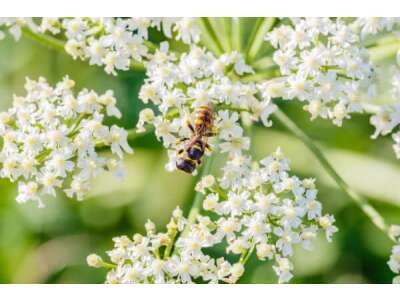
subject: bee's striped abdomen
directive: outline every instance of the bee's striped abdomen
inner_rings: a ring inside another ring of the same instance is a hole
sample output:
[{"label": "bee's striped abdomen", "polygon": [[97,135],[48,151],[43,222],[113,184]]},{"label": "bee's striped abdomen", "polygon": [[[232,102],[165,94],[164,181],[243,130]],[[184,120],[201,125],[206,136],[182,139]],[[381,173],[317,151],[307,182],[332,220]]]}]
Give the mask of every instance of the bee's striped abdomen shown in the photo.
[{"label": "bee's striped abdomen", "polygon": [[195,129],[196,133],[200,135],[204,135],[212,126],[213,120],[213,115],[212,108],[208,106],[201,106],[196,110],[195,117]]}]

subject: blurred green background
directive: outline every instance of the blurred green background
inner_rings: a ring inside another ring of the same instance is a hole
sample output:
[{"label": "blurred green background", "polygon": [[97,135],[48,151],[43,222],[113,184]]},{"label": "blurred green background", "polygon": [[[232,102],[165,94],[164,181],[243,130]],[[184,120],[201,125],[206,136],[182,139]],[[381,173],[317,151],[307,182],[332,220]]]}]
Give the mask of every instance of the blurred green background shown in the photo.
[{"label": "blurred green background", "polygon": [[[131,235],[136,232],[144,232],[143,224],[150,217],[162,230],[175,206],[180,205],[187,211],[188,203],[193,196],[194,177],[177,172],[169,173],[165,171],[166,153],[151,133],[134,141],[135,154],[126,158],[128,177],[121,183],[105,173],[97,179],[91,194],[83,202],[67,199],[60,192],[57,199],[46,199],[46,208],[40,209],[33,203],[18,205],[15,200],[16,185],[0,179],[0,283],[102,283],[105,278],[106,270],[89,268],[86,264],[86,255],[95,252],[105,257],[104,251],[112,248],[112,237],[120,235]],[[316,177],[319,190],[319,197],[326,211],[335,215],[339,231],[334,237],[333,243],[327,243],[323,237],[319,237],[312,252],[308,252],[298,248],[294,257],[295,276],[291,283],[390,283],[394,276],[387,265],[392,243],[379,232],[351,201],[342,193],[327,175],[313,156],[297,139],[276,124],[271,128],[257,127],[253,132],[253,145],[257,158],[263,158],[280,145],[292,163],[292,171],[301,176]],[[282,108],[320,145],[335,168],[356,190],[370,198],[373,204],[389,222],[400,223],[400,164],[395,158],[391,148],[392,143],[390,137],[373,140],[369,138],[373,131],[368,116],[354,116],[339,129],[324,119],[310,122],[308,114],[296,103],[282,103]],[[144,106],[136,98],[145,74],[131,71],[119,73],[117,77],[105,74],[103,70],[80,61],[75,61],[64,53],[49,49],[23,37],[17,44],[9,36],[0,42],[0,111],[10,107],[13,94],[23,95],[25,77],[36,78],[44,75],[53,85],[67,74],[77,82],[76,90],[86,87],[101,93],[108,89],[114,89],[123,118],[115,122],[128,129],[135,126],[139,112]],[[253,256],[240,283],[276,283],[276,277],[269,262],[259,263]],[[377,102],[385,102],[389,99],[387,91],[394,58],[376,61],[381,68]],[[255,20],[247,19],[243,21],[250,29]]]}]

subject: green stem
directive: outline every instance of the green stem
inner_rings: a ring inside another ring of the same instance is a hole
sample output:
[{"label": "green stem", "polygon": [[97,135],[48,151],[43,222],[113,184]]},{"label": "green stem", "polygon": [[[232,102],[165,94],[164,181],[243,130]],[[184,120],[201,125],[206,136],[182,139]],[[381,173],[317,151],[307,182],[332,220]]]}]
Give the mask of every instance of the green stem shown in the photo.
[{"label": "green stem", "polygon": [[210,18],[203,17],[199,19],[201,20],[201,22],[206,30],[206,31],[210,38],[212,43],[215,48],[217,54],[219,55],[225,52],[223,47],[212,25],[209,19]]},{"label": "green stem", "polygon": [[273,65],[268,69],[262,70],[264,71],[256,72],[255,74],[251,74],[243,76],[242,79],[243,82],[258,82],[267,80],[275,78],[280,76],[279,66],[275,65]]},{"label": "green stem", "polygon": [[252,139],[253,133],[253,128],[252,123],[251,116],[249,112],[242,111],[241,113],[240,111],[241,118],[241,122],[243,129],[245,137],[246,135],[250,140],[250,147],[249,152],[251,155],[252,156],[254,155],[253,138]]},{"label": "green stem", "polygon": [[[145,131],[143,132],[137,132],[135,128],[134,128],[127,130],[128,136],[127,135],[127,140],[129,145],[132,146],[133,142],[137,139],[148,134],[154,130],[154,127],[146,126],[147,127]],[[100,143],[96,145],[96,151],[104,151],[108,149],[109,149],[109,145],[107,145],[103,143]]]},{"label": "green stem", "polygon": [[247,251],[243,252],[240,258],[239,262],[243,264],[244,265],[245,265],[251,256],[254,251],[255,247],[255,243],[253,242],[251,246]]},{"label": "green stem", "polygon": [[389,238],[393,240],[389,233],[389,228],[384,219],[375,208],[370,205],[365,197],[359,194],[350,187],[340,176],[325,157],[321,150],[319,149],[307,134],[303,131],[282,111],[278,109],[274,114],[281,124],[287,128],[291,133],[301,140],[308,149],[313,153],[327,173],[348,196],[352,201],[360,207],[360,208],[378,229],[385,233]]},{"label": "green stem", "polygon": [[110,269],[115,269],[113,268],[117,267],[117,265],[112,263],[104,262],[105,261],[101,262],[101,267],[107,268]]},{"label": "green stem", "polygon": [[223,19],[223,23],[225,39],[225,47],[229,52],[232,51],[232,25],[231,21],[229,17],[224,17]]},{"label": "green stem", "polygon": [[[196,192],[196,194],[188,215],[188,223],[183,233],[184,235],[189,229],[189,225],[194,223],[200,211],[201,211],[204,198],[204,194],[200,193],[201,192]],[[205,176],[209,174],[211,171],[214,158],[214,155],[209,156],[204,163],[203,167],[200,174],[197,176],[195,182],[199,182],[200,179]]]},{"label": "green stem", "polygon": [[252,65],[254,69],[258,70],[262,70],[269,69],[275,66],[277,66],[276,65],[271,56],[265,56],[255,61]]},{"label": "green stem", "polygon": [[397,40],[390,41],[385,43],[375,45],[375,46],[368,48],[371,60],[376,61],[378,61],[393,57],[394,57],[400,48],[400,42],[397,38]]},{"label": "green stem", "polygon": [[44,34],[32,31],[30,28],[25,26],[26,27],[22,27],[22,31],[24,35],[33,40],[50,48],[58,50],[64,52],[64,42],[57,39],[51,36]]},{"label": "green stem", "polygon": [[153,53],[157,50],[157,46],[153,43],[151,41],[145,40],[144,43],[147,48]]},{"label": "green stem", "polygon": [[74,123],[73,127],[68,135],[68,137],[73,137],[76,133],[78,130],[80,124],[87,115],[86,113],[81,113],[81,114],[75,122],[75,125]]},{"label": "green stem", "polygon": [[242,36],[241,21],[239,17],[233,17],[231,18],[232,28],[232,45],[233,49],[238,51],[241,52],[242,48]]},{"label": "green stem", "polygon": [[250,37],[247,50],[246,53],[246,61],[251,63],[258,53],[264,41],[265,34],[273,29],[273,28],[277,23],[278,19],[276,18],[272,17],[270,18],[258,18],[257,23],[256,21],[255,27]]},{"label": "green stem", "polygon": [[171,253],[171,251],[173,247],[177,233],[177,230],[173,230],[170,235],[169,237],[170,239],[169,244],[168,244],[164,253],[163,259],[169,258]]}]

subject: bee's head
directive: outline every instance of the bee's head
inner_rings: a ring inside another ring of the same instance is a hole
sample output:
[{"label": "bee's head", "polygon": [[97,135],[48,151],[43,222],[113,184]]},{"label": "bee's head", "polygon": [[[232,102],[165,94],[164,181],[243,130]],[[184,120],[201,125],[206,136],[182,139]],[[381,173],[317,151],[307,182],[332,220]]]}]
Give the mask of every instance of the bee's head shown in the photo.
[{"label": "bee's head", "polygon": [[196,165],[195,161],[189,159],[181,158],[177,161],[176,165],[178,169],[183,171],[187,173],[191,173],[195,170],[196,166]]}]

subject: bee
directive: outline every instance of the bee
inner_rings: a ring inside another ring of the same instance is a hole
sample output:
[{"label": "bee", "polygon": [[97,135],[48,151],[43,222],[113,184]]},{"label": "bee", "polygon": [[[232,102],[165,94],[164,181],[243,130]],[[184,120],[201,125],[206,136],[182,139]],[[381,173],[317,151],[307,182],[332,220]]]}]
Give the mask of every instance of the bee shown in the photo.
[{"label": "bee", "polygon": [[208,143],[208,138],[215,135],[213,124],[214,114],[212,107],[209,105],[201,105],[195,112],[195,118],[194,127],[188,120],[187,125],[192,133],[192,138],[183,138],[177,141],[178,143],[189,140],[187,144],[177,152],[179,157],[176,164],[177,168],[187,173],[191,173],[201,164],[201,160],[206,150],[211,151],[211,147]]}]

